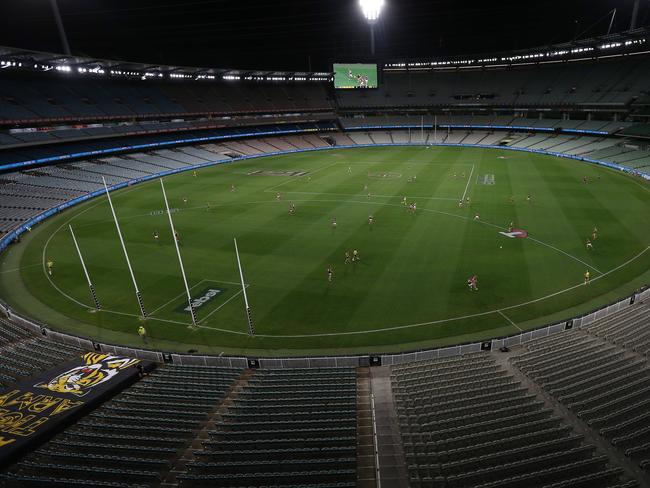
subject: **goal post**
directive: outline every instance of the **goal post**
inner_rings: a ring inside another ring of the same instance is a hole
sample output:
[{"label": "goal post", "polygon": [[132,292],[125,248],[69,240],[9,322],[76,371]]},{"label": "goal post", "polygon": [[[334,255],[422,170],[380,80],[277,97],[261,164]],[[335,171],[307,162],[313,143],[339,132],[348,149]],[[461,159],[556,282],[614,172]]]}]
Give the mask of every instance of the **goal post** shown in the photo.
[{"label": "goal post", "polygon": [[75,235],[71,225],[69,225],[69,230],[71,235],[78,255],[81,263],[82,268],[90,290],[95,306],[98,311],[102,309],[99,301],[94,287],[91,280],[83,257]]},{"label": "goal post", "polygon": [[135,276],[128,254],[122,234],[117,218],[106,182],[104,176],[101,176],[106,193],[110,208],[118,234],[123,251],[130,274],[135,291],[141,314],[142,319],[146,319],[147,315],[145,310],[143,301]]},{"label": "goal post", "polygon": [[196,316],[188,283],[178,241],[176,230],[174,226],[172,217],[163,181],[161,177],[160,181],[166,210],[168,216],[172,239],[175,245],[176,252],[187,297],[192,323],[191,328],[197,328]]},{"label": "goal post", "polygon": [[234,238],[234,242],[237,260],[240,277],[244,299],[249,333],[250,337],[255,335],[254,325],[252,319],[252,315],[250,306],[248,301],[245,282],[242,267],[236,238]]}]

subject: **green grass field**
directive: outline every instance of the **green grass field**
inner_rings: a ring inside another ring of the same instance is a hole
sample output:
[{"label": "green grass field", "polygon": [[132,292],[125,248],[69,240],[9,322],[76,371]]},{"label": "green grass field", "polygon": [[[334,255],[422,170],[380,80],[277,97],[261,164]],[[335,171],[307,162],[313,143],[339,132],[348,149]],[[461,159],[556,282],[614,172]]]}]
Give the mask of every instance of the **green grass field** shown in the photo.
[{"label": "green grass field", "polygon": [[[200,327],[190,331],[185,295],[158,180],[115,192],[113,200],[149,317],[146,323],[151,347],[177,351],[194,349],[202,353],[281,355],[395,351],[435,346],[511,334],[587,311],[621,297],[650,280],[650,189],[647,184],[618,172],[570,160],[518,152],[467,148],[365,148],[312,152],[247,160],[165,178],[165,184],[182,244],[181,250],[194,299],[218,289],[197,311]],[[105,196],[46,220],[2,256],[0,293],[14,308],[56,328],[107,342],[138,345],[138,305]],[[73,226],[104,311],[91,312],[92,302],[67,225]],[[237,238],[257,335],[249,338],[233,242]],[[529,233],[526,239],[504,237],[510,222]],[[359,249],[360,262],[344,264],[345,251]],[[470,291],[465,280],[477,273],[479,292]],[[591,252],[584,245],[596,225],[599,231]],[[48,277],[43,263],[49,259],[55,262],[52,278]],[[417,203],[416,214],[409,213],[400,200]],[[581,284],[586,270],[591,271],[591,285]],[[328,283],[326,269],[333,266],[333,281]],[[471,200],[461,208],[458,203],[463,194]],[[160,231],[160,243],[151,238],[155,230]],[[289,215],[290,201],[296,205],[295,215]]]}]

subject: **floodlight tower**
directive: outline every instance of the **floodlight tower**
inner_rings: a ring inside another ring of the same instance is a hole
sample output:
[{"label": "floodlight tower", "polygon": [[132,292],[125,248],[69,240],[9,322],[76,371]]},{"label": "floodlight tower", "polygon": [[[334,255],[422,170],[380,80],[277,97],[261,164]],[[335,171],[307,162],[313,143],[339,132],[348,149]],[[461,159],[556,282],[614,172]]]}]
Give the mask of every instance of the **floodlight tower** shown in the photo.
[{"label": "floodlight tower", "polygon": [[635,29],[637,26],[638,12],[639,10],[640,0],[635,0],[634,2],[631,21],[630,26],[630,31]]},{"label": "floodlight tower", "polygon": [[53,12],[54,17],[61,42],[64,53],[69,56],[71,55],[71,52],[67,36],[62,19],[58,5],[57,0],[50,0],[50,2]]},{"label": "floodlight tower", "polygon": [[359,0],[359,4],[365,17],[370,24],[371,52],[372,56],[375,56],[375,35],[374,31],[375,25],[381,13],[381,11],[384,5],[384,0]]}]

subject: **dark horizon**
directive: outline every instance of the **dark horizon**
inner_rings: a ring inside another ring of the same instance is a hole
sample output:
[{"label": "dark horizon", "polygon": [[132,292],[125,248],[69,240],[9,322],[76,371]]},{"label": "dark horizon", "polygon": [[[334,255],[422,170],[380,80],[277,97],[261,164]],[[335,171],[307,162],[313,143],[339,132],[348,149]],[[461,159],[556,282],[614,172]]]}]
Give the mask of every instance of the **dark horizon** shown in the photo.
[{"label": "dark horizon", "polygon": [[[369,28],[359,9],[357,0],[302,1],[280,0],[269,2],[245,1],[236,4],[223,0],[57,0],[73,54],[101,58],[150,63],[230,68],[297,71],[304,70],[329,71],[333,62],[369,61]],[[618,8],[611,32],[623,31],[629,28],[634,0],[576,0],[569,6],[558,0],[538,0],[533,8],[522,7],[520,1],[506,0],[493,4],[469,0],[460,5],[452,0],[386,0],[387,5],[377,26],[377,59],[398,59],[423,58],[515,50],[569,41],[577,36],[588,37],[606,34],[610,23],[611,9]],[[63,52],[49,0],[5,0],[0,6],[0,45],[52,52]],[[640,8],[637,26],[647,25],[650,18],[650,5],[644,1]]]}]

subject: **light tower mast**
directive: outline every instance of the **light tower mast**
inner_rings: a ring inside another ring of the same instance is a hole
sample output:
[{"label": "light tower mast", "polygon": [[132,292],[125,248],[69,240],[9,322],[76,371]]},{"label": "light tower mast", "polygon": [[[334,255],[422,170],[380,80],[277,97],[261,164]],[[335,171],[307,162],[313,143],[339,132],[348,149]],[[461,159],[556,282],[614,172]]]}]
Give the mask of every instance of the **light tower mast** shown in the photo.
[{"label": "light tower mast", "polygon": [[51,5],[58,32],[62,46],[64,54],[70,56],[71,52],[67,36],[57,2],[57,0],[50,0]]},{"label": "light tower mast", "polygon": [[631,21],[630,26],[630,30],[634,30],[637,26],[638,12],[639,10],[640,0],[635,0],[634,2]]},{"label": "light tower mast", "polygon": [[359,0],[359,4],[364,16],[370,24],[370,35],[371,53],[374,58],[375,55],[375,33],[374,31],[375,25],[380,16],[382,8],[384,7],[384,0]]}]

